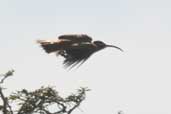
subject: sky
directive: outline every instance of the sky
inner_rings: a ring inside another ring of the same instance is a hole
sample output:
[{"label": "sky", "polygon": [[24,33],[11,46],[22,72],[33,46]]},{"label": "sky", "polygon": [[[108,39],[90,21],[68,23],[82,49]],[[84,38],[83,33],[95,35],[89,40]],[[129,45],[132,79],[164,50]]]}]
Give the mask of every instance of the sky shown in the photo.
[{"label": "sky", "polygon": [[[171,38],[171,9],[171,0],[85,0],[74,0],[70,1],[62,0],[0,0],[0,53],[0,73],[4,73],[11,69],[15,69],[15,74],[5,82],[4,86],[7,88],[6,93],[8,93],[25,88],[29,90],[39,89],[42,86],[54,86],[62,95],[66,96],[71,93],[76,91],[79,87],[87,87],[92,90],[87,93],[86,100],[82,103],[80,107],[82,111],[77,110],[72,114],[115,114],[119,111],[122,110],[124,114],[170,114],[171,98],[170,84],[171,76],[171,59],[171,44],[170,46]],[[69,71],[63,68],[62,64],[63,58],[61,57],[56,57],[54,53],[49,55],[44,52],[36,42],[36,40],[43,39],[57,39],[58,36],[64,34],[72,34],[78,34],[82,33],[87,34],[95,40],[101,40],[108,44],[112,44],[122,48],[125,52],[121,52],[115,49],[107,48],[95,54],[79,68]]]}]

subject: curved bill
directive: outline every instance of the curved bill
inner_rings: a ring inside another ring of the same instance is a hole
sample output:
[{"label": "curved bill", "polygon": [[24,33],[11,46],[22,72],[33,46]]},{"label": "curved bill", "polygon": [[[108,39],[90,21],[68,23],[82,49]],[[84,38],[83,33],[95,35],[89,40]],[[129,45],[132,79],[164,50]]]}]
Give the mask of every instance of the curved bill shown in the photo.
[{"label": "curved bill", "polygon": [[120,48],[116,46],[112,45],[106,45],[106,47],[112,47],[118,49],[123,52],[124,51]]}]

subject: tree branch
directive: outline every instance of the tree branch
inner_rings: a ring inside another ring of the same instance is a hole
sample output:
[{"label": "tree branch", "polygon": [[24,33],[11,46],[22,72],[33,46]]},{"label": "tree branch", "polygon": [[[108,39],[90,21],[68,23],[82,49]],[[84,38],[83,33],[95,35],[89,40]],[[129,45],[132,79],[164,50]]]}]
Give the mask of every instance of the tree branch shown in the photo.
[{"label": "tree branch", "polygon": [[[0,94],[0,96],[3,102],[3,104],[2,109],[4,114],[8,114],[9,111],[11,114],[13,114],[13,112],[10,105],[9,105],[7,97],[6,98],[2,90],[4,88],[2,88],[0,84]],[[8,73],[2,74],[0,75],[4,77],[0,80],[0,83],[1,84],[3,84],[5,80],[6,79],[10,76],[12,76],[14,71],[15,70],[11,70],[11,71],[6,72]],[[8,109],[9,109],[9,110],[8,111]]]}]

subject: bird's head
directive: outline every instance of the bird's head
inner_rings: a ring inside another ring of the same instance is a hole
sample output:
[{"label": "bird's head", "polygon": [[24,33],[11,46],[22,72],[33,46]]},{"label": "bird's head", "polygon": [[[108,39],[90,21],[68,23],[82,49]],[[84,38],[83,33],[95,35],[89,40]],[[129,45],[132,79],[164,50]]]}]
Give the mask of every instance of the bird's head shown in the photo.
[{"label": "bird's head", "polygon": [[116,46],[112,45],[108,45],[101,41],[94,41],[93,43],[96,45],[98,49],[102,49],[107,47],[111,47],[121,50],[119,51],[124,51],[122,49]]}]

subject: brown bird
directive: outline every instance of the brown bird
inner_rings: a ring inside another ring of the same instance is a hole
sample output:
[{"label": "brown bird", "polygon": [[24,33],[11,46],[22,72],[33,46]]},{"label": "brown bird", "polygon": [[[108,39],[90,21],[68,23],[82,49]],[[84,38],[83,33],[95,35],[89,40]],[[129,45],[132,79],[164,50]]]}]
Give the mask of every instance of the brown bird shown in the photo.
[{"label": "brown bird", "polygon": [[37,41],[43,48],[47,53],[51,53],[55,52],[58,55],[60,55],[64,57],[65,59],[63,63],[66,68],[68,67],[72,67],[71,68],[80,63],[79,67],[82,63],[83,63],[94,53],[98,51],[107,47],[111,47],[121,50],[119,51],[123,51],[122,49],[116,46],[112,45],[108,45],[104,43],[101,41],[96,41],[92,42],[92,38],[90,36],[83,34],[71,34],[69,35],[63,35],[59,36],[57,40],[52,41],[44,40],[39,40]]}]

